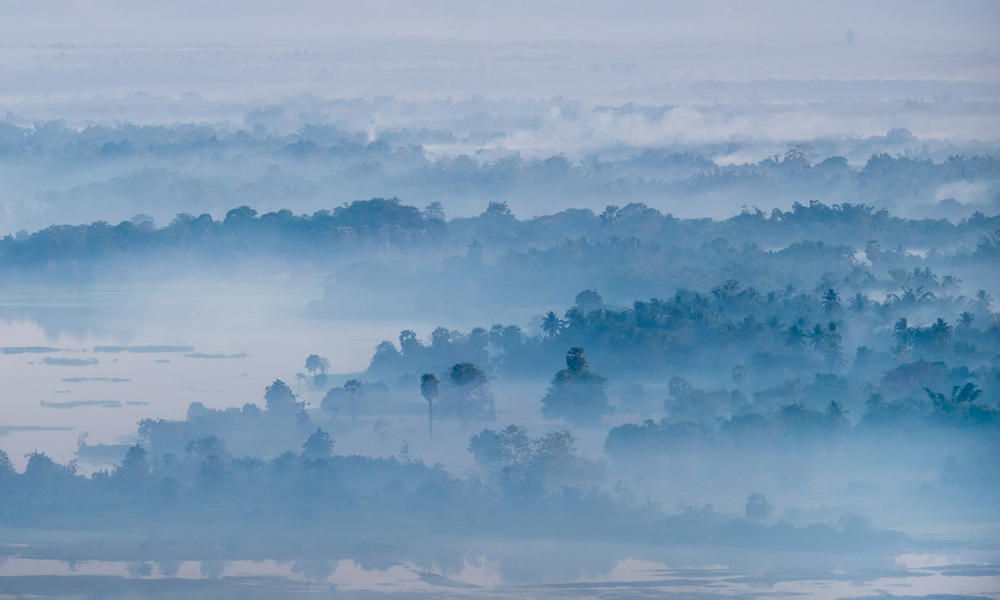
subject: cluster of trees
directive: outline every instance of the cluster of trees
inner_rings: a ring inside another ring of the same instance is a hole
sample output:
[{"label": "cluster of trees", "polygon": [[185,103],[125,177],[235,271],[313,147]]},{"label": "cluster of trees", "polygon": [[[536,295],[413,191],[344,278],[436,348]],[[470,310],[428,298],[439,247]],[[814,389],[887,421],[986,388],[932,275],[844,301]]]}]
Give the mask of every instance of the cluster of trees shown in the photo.
[{"label": "cluster of trees", "polygon": [[523,426],[511,425],[501,430],[484,429],[470,439],[468,449],[478,463],[487,473],[491,482],[498,484],[502,489],[522,494],[528,491],[533,495],[546,491],[550,493],[557,491],[564,486],[571,486],[585,489],[603,478],[602,466],[577,454],[575,450],[576,439],[569,430],[551,432],[533,439]]},{"label": "cluster of trees", "polygon": [[150,537],[138,550],[146,557],[179,550],[200,555],[223,540],[226,559],[259,556],[278,559],[307,550],[314,556],[358,551],[357,543],[376,538],[393,547],[408,547],[416,535],[424,541],[437,536],[517,535],[531,538],[672,545],[710,545],[840,552],[862,549],[896,551],[910,544],[903,535],[866,526],[836,528],[820,524],[800,528],[784,521],[772,522],[759,508],[760,498],[750,497],[746,517],[721,515],[708,506],[669,515],[656,505],[635,502],[625,490],[603,491],[592,485],[601,467],[574,454],[572,434],[558,431],[532,440],[521,427],[511,426],[499,432],[484,430],[470,440],[470,449],[490,475],[489,480],[455,478],[442,469],[403,458],[377,458],[335,455],[331,436],[316,428],[295,451],[285,451],[271,460],[231,454],[223,438],[212,436],[191,441],[182,456],[152,454],[141,445],[131,446],[121,464],[86,478],[76,473],[75,464],[60,465],[42,453],[32,453],[22,474],[14,470],[7,455],[0,450],[0,524],[6,526],[110,532],[143,532]]},{"label": "cluster of trees", "polygon": [[[494,398],[490,385],[490,378],[475,364],[468,362],[458,362],[439,373],[423,373],[418,380],[414,377],[402,377],[396,387],[405,389],[408,395],[404,400],[404,405],[417,397],[414,393],[419,385],[419,393],[427,403],[429,432],[433,432],[433,420],[435,415],[439,418],[454,418],[464,425],[474,422],[491,421],[495,419]],[[400,407],[396,402],[397,398],[383,381],[364,382],[353,377],[340,386],[331,388],[325,394],[320,405],[323,411],[335,416],[349,414],[353,423],[359,414],[375,414],[389,412]]]},{"label": "cluster of trees", "polygon": [[906,435],[913,439],[935,431],[951,431],[988,440],[1000,431],[1000,407],[997,403],[981,400],[982,390],[970,382],[946,392],[924,389],[924,397],[886,402],[880,394],[871,394],[860,417],[853,425],[843,404],[832,399],[824,409],[814,409],[802,403],[785,404],[765,412],[746,411],[715,419],[706,419],[672,411],[658,422],[650,419],[640,424],[625,424],[611,429],[604,444],[608,456],[619,458],[633,456],[642,460],[654,457],[668,458],[697,449],[726,447],[746,451],[763,446],[781,448],[790,445],[823,448],[838,444],[851,445],[851,439],[880,438],[888,433]]},{"label": "cluster of trees", "polygon": [[305,408],[305,402],[301,401],[286,383],[277,379],[264,390],[265,409],[249,402],[241,408],[211,409],[196,401],[189,406],[185,420],[144,419],[139,422],[138,432],[144,446],[158,456],[167,455],[182,456],[189,450],[189,445],[199,440],[212,437],[225,438],[235,452],[248,455],[274,455],[283,451],[292,445],[314,426]]},{"label": "cluster of trees", "polygon": [[[409,329],[400,334],[400,349],[387,340],[378,346],[367,373],[374,377],[415,381],[421,372],[425,381],[451,364],[471,360],[486,374],[503,380],[538,377],[557,371],[540,405],[543,417],[591,427],[615,410],[607,394],[609,380],[627,388],[618,405],[627,412],[655,411],[644,386],[663,393],[662,410],[698,423],[800,405],[819,411],[832,403],[859,416],[877,397],[919,408],[929,388],[937,392],[970,385],[983,390],[991,411],[1000,391],[1000,373],[994,359],[1000,352],[1000,324],[992,310],[992,299],[984,291],[971,298],[944,294],[947,277],[916,307],[903,296],[888,296],[881,302],[859,292],[845,302],[834,288],[819,287],[811,293],[787,288],[765,293],[729,280],[712,288],[708,295],[681,289],[669,300],[636,301],[629,309],[608,305],[595,290],[584,290],[561,318],[553,310],[537,319],[538,332],[530,335],[513,325],[476,328],[467,333],[437,328],[426,345]],[[931,270],[895,274],[900,279],[920,278],[932,283],[938,280]],[[939,311],[958,315],[956,326],[943,317],[928,317]],[[556,370],[556,359],[569,347],[565,369]],[[600,375],[591,370],[583,348],[599,367]],[[928,324],[914,327],[905,315],[923,320]],[[453,378],[444,374],[440,380],[455,388]]]},{"label": "cluster of trees", "polygon": [[[576,303],[561,318],[550,312],[539,320],[539,334],[529,335],[514,326],[495,325],[490,329],[478,328],[466,333],[439,328],[433,332],[429,345],[420,342],[410,330],[400,335],[400,349],[387,340],[378,346],[368,371],[384,376],[438,369],[457,360],[471,359],[495,374],[516,375],[539,374],[561,348],[572,347],[586,348],[606,373],[641,377],[669,368],[672,373],[704,373],[706,368],[738,369],[740,384],[748,380],[762,382],[791,377],[812,377],[814,373],[841,373],[863,378],[873,366],[888,366],[919,358],[963,364],[973,370],[988,366],[1000,348],[1000,326],[991,312],[990,297],[983,292],[973,299],[945,296],[926,300],[920,312],[961,310],[956,327],[940,316],[924,327],[912,327],[903,315],[914,314],[906,300],[888,297],[883,302],[858,293],[845,305],[832,287],[807,293],[785,288],[764,293],[731,280],[716,286],[707,294],[679,289],[672,298],[634,302],[630,309],[606,305],[592,290],[579,294]],[[589,370],[569,367],[554,384],[555,389],[590,379]],[[718,365],[720,351],[730,365]],[[603,404],[598,393],[596,405]]]},{"label": "cluster of trees", "polygon": [[336,415],[350,415],[352,422],[356,421],[358,415],[373,407],[384,406],[389,397],[389,391],[388,386],[381,382],[363,382],[354,378],[347,380],[342,386],[330,388],[324,396],[321,402],[321,407],[323,411]]}]

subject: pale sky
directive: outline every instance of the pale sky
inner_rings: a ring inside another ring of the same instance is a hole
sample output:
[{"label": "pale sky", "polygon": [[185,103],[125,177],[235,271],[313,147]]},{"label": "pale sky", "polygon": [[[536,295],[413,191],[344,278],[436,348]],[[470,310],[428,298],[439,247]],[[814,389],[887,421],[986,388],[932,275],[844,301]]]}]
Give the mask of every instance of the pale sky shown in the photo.
[{"label": "pale sky", "polygon": [[796,0],[667,2],[651,0],[620,2],[597,2],[590,0],[509,0],[505,1],[413,0],[328,1],[316,0],[261,1],[63,0],[0,0],[0,37],[7,43],[224,43],[284,42],[347,34],[420,36],[499,41],[592,40],[631,42],[680,41],[767,44],[844,42],[846,29],[855,31],[855,41],[905,46],[924,45],[927,49],[965,51],[997,50],[1000,27],[1000,2],[986,0],[942,1],[919,0],[808,2]]}]

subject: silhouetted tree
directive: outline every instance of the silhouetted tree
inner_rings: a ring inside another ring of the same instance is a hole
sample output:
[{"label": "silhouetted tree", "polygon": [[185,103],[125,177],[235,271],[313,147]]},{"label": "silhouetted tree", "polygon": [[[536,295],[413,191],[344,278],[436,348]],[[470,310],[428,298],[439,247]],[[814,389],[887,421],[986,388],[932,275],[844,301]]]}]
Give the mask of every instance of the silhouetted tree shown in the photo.
[{"label": "silhouetted tree", "polygon": [[936,414],[936,422],[942,421],[952,425],[980,425],[1000,423],[1000,409],[977,402],[983,391],[973,383],[968,382],[961,386],[953,386],[949,396],[933,391],[929,388],[923,388],[931,400]]},{"label": "silhouetted tree", "polygon": [[556,315],[553,311],[549,311],[544,318],[541,326],[544,335],[549,338],[556,337],[565,327],[566,323]]},{"label": "silhouetted tree", "polygon": [[599,422],[602,415],[612,413],[606,394],[607,379],[590,371],[582,348],[573,347],[566,354],[567,368],[557,372],[542,402],[542,413],[547,418],[563,418],[578,424],[593,424]]},{"label": "silhouetted tree", "polygon": [[439,382],[435,375],[431,373],[426,373],[421,376],[420,385],[420,389],[421,393],[428,405],[428,423],[429,437],[433,440],[433,402],[437,399],[439,392]]},{"label": "silhouetted tree", "polygon": [[834,289],[830,288],[823,296],[822,300],[822,304],[826,313],[830,314],[836,311],[840,306],[840,297]]},{"label": "silhouetted tree", "polygon": [[484,211],[483,216],[490,218],[503,218],[512,217],[513,215],[506,202],[498,202],[493,201],[489,202],[486,210]]},{"label": "silhouetted tree", "polygon": [[454,409],[462,423],[466,423],[473,418],[492,418],[493,412],[493,399],[486,386],[488,381],[484,373],[474,364],[465,362],[453,365],[448,373],[449,381],[458,392],[457,405]]},{"label": "silhouetted tree", "polygon": [[401,354],[405,357],[409,358],[413,357],[421,345],[417,338],[416,333],[411,330],[403,330],[399,335],[399,341]]},{"label": "silhouetted tree", "polygon": [[137,487],[149,477],[150,473],[150,465],[147,452],[140,444],[136,444],[129,447],[121,465],[114,472],[113,477],[118,480],[123,482],[131,488]]},{"label": "silhouetted tree", "polygon": [[574,305],[585,315],[595,310],[602,308],[604,304],[603,299],[597,291],[588,289],[578,293],[575,299]]},{"label": "silhouetted tree", "polygon": [[798,351],[805,345],[806,334],[797,322],[786,329],[785,336],[785,344]]},{"label": "silhouetted tree", "polygon": [[309,437],[303,445],[303,457],[311,459],[325,459],[332,456],[333,446],[333,441],[330,435],[318,427]]},{"label": "silhouetted tree", "polygon": [[268,411],[277,414],[284,414],[297,412],[302,409],[303,403],[298,402],[295,395],[289,386],[279,379],[275,379],[265,390],[265,404]]},{"label": "silhouetted tree", "polygon": [[442,203],[438,201],[433,201],[426,205],[423,211],[423,217],[429,221],[445,221],[446,218]]},{"label": "silhouetted tree", "polygon": [[763,521],[768,519],[773,511],[773,506],[768,502],[763,494],[755,492],[748,496],[745,506],[745,514],[747,518],[756,521]]},{"label": "silhouetted tree", "polygon": [[329,360],[316,354],[311,354],[306,358],[305,365],[305,371],[316,374],[325,374],[329,368]]},{"label": "silhouetted tree", "polygon": [[505,465],[523,463],[530,459],[532,450],[531,441],[525,428],[521,426],[511,425],[498,432],[490,429],[485,429],[471,438],[468,449],[478,464],[491,469]]},{"label": "silhouetted tree", "polygon": [[349,408],[351,413],[352,423],[355,423],[359,408],[361,393],[362,395],[362,383],[356,379],[351,379],[344,383],[343,388],[347,395],[349,404]]}]

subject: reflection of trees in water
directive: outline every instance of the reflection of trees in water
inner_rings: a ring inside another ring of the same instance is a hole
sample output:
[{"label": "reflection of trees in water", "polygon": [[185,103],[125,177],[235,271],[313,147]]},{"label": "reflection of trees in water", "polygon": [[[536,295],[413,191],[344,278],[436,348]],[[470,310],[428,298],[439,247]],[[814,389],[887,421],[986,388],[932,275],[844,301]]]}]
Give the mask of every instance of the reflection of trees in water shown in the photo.
[{"label": "reflection of trees in water", "polygon": [[64,336],[69,336],[79,340],[87,340],[95,338],[130,339],[134,333],[149,317],[149,312],[142,304],[130,305],[117,304],[111,305],[89,304],[85,305],[63,304],[56,306],[43,306],[26,303],[3,306],[0,310],[0,317],[12,321],[26,321],[38,326],[42,331],[46,339],[53,339]]},{"label": "reflection of trees in water", "polygon": [[217,579],[221,577],[229,564],[229,561],[217,560],[206,560],[201,562],[200,567],[200,574],[204,577],[210,579]]},{"label": "reflection of trees in water", "polygon": [[312,558],[296,559],[291,566],[291,572],[301,576],[311,581],[324,581],[329,578],[333,572],[336,564],[331,560]]},{"label": "reflection of trees in water", "polygon": [[162,560],[156,562],[160,574],[165,577],[172,577],[176,576],[180,569],[181,564],[180,561],[172,560]]},{"label": "reflection of trees in water", "polygon": [[153,573],[153,564],[148,561],[139,561],[137,562],[130,562],[127,566],[127,571],[130,577],[150,577]]}]

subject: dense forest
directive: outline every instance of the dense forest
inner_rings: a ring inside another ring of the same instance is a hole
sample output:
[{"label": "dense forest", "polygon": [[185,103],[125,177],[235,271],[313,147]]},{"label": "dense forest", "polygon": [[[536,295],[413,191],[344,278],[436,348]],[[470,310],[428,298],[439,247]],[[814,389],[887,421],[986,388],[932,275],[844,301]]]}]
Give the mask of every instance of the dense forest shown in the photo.
[{"label": "dense forest", "polygon": [[[620,298],[634,290],[656,290],[664,295],[627,302],[605,299],[596,288],[580,290],[568,309],[538,311],[527,326],[496,324],[463,331],[438,326],[424,341],[411,329],[377,346],[367,371],[348,377],[328,374],[330,361],[311,354],[293,388],[277,379],[266,389],[264,406],[216,409],[193,402],[183,420],[145,419],[137,426],[138,443],[105,448],[119,465],[86,478],[40,454],[32,454],[20,475],[5,461],[5,514],[23,525],[60,518],[65,525],[156,518],[157,527],[174,526],[170,513],[190,527],[193,507],[206,525],[239,498],[257,498],[269,504],[241,503],[240,520],[264,511],[286,515],[256,532],[263,540],[288,527],[310,527],[321,521],[341,531],[449,522],[439,533],[485,534],[509,529],[524,502],[533,504],[537,521],[518,521],[523,530],[573,537],[581,524],[599,513],[608,528],[586,534],[632,541],[709,539],[726,544],[775,544],[785,547],[905,544],[903,536],[851,523],[843,531],[773,520],[762,496],[737,520],[690,507],[679,513],[637,501],[629,486],[650,490],[648,466],[665,478],[687,478],[691,460],[727,465],[689,481],[690,489],[709,493],[725,477],[749,494],[762,485],[783,495],[803,484],[751,466],[762,460],[801,470],[803,460],[830,465],[833,482],[887,445],[910,452],[880,468],[933,467],[935,483],[919,492],[921,519],[942,502],[964,507],[969,518],[987,518],[992,509],[981,501],[996,491],[995,442],[1000,420],[1000,329],[985,276],[998,263],[997,218],[978,214],[960,221],[903,219],[865,205],[809,203],[767,215],[753,209],[723,221],[677,219],[637,203],[598,214],[583,209],[519,221],[504,204],[492,203],[479,217],[446,219],[439,204],[418,209],[395,199],[372,199],[301,217],[287,210],[259,215],[247,206],[231,210],[223,220],[181,214],[165,228],[137,218],[118,225],[60,226],[3,239],[0,251],[8,285],[37,273],[89,282],[122,276],[103,272],[112,265],[142,269],[165,258],[187,257],[202,268],[261,256],[331,268],[373,253],[385,272],[353,268],[370,291],[400,276],[412,300],[407,314],[420,313],[419,295],[447,289],[449,304],[466,294],[493,295],[497,304],[546,300],[559,294],[538,295],[547,280],[560,293],[575,281],[597,282]],[[429,433],[452,422],[476,464],[477,475],[464,479],[410,457],[408,446],[386,458],[334,454],[332,430],[355,436],[362,423],[419,411],[425,405]],[[496,408],[497,395],[561,429],[534,435]],[[602,460],[576,454],[574,432],[603,431]],[[338,274],[327,283],[327,297],[311,306],[319,314],[349,278]],[[912,494],[913,479],[880,491],[884,499]],[[942,457],[921,447],[930,439],[954,453]],[[544,381],[548,389],[524,396],[523,386]],[[258,494],[264,488],[289,490],[288,498]],[[81,457],[101,451],[81,441]]]}]

